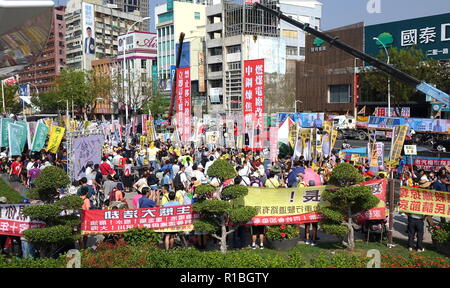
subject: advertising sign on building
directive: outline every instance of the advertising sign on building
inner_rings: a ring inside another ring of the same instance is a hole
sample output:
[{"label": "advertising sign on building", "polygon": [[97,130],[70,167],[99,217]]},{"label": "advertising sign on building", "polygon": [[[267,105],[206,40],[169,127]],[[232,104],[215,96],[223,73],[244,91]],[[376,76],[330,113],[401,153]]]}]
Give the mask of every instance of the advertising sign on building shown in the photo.
[{"label": "advertising sign on building", "polygon": [[84,68],[91,68],[91,62],[95,59],[96,49],[95,37],[94,10],[94,5],[89,3],[83,2],[82,5],[82,29],[83,41],[82,46],[84,58]]},{"label": "advertising sign on building", "polygon": [[[252,145],[247,148],[261,150],[263,147],[263,141],[262,132],[264,128],[264,119],[263,115],[264,111],[264,59],[259,59],[257,60],[244,60],[244,93],[243,110],[246,126],[244,130],[248,133],[253,135],[253,139],[249,141]],[[248,123],[253,123],[252,127],[249,127]],[[251,129],[254,131],[247,131]]]},{"label": "advertising sign on building", "polygon": [[450,59],[450,13],[437,15],[432,16],[412,19],[376,25],[365,26],[365,52],[372,55],[378,55],[383,47],[379,41],[373,40],[374,37],[378,38],[387,48],[394,47],[398,49],[404,49],[413,47],[422,51],[428,56],[437,60],[446,60]]}]

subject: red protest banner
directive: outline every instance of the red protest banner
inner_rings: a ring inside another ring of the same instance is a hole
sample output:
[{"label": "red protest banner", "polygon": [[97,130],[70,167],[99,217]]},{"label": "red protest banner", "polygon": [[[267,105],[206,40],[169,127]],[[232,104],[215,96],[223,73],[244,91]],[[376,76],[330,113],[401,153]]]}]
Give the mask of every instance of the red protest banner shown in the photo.
[{"label": "red protest banner", "polygon": [[296,215],[276,216],[257,216],[252,218],[246,225],[258,226],[259,225],[275,225],[292,224],[296,224],[313,223],[322,221],[324,219],[323,215],[317,212],[310,212],[312,213],[300,214]]},{"label": "red protest banner", "polygon": [[[250,139],[250,144],[247,148],[254,150],[263,150],[263,139],[262,133],[264,129],[264,119],[263,115],[264,111],[264,59],[259,59],[257,60],[244,60],[244,100],[243,104],[244,124],[244,130],[254,139]],[[252,122],[252,126],[248,124]]]},{"label": "red protest banner", "polygon": [[399,210],[406,213],[407,213],[436,216],[441,217],[450,217],[450,193],[431,190],[414,188],[408,187],[401,187],[400,194],[400,199]]},{"label": "red protest banner", "polygon": [[17,236],[22,236],[23,231],[32,228],[40,228],[45,226],[44,222],[36,220],[31,220],[30,218],[23,215],[23,209],[30,205],[24,204],[7,204],[5,205],[0,205],[0,235]]},{"label": "red protest banner", "polygon": [[134,209],[95,210],[91,210],[83,211],[81,225],[82,235],[95,234],[107,234],[124,232],[129,229],[134,228],[149,228],[155,230],[174,231],[189,231],[193,230],[192,226],[193,220],[197,219],[198,214],[193,214],[192,205],[184,205],[180,206],[162,207]]},{"label": "red protest banner", "polygon": [[357,221],[362,222],[368,220],[381,220],[386,219],[386,199],[387,183],[387,179],[381,179],[379,180],[373,180],[364,182],[359,185],[364,186],[369,186],[371,189],[373,195],[380,199],[378,206],[369,210],[364,212],[357,216]]},{"label": "red protest banner", "polygon": [[177,69],[176,102],[176,110],[177,128],[180,134],[181,141],[188,142],[191,136],[191,84],[190,67]]}]

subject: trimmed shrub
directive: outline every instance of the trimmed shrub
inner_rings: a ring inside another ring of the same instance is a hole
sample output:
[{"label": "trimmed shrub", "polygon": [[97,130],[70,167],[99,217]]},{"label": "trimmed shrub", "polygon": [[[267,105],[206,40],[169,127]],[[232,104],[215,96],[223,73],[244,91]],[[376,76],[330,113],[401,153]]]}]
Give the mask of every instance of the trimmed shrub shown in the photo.
[{"label": "trimmed shrub", "polygon": [[226,213],[230,211],[231,209],[231,203],[220,200],[204,200],[206,201],[199,202],[195,202],[193,205],[193,209],[195,212],[202,213]]},{"label": "trimmed shrub", "polygon": [[131,245],[135,246],[147,244],[156,245],[161,241],[161,233],[159,233],[147,228],[131,228],[133,229],[129,229],[123,234],[124,236],[124,240]]},{"label": "trimmed shrub", "polygon": [[56,205],[60,206],[63,210],[81,210],[83,202],[83,199],[80,197],[76,195],[70,195],[72,196],[67,196],[62,198],[55,202],[55,206]]},{"label": "trimmed shrub", "polygon": [[57,225],[55,226],[46,227],[40,228],[34,228],[25,230],[23,233],[26,239],[31,242],[36,243],[46,243],[44,244],[72,241],[74,237],[72,233],[73,232],[71,227],[64,225]]},{"label": "trimmed shrub", "polygon": [[195,194],[197,194],[198,198],[202,198],[204,199],[212,196],[213,194],[216,190],[216,188],[211,185],[207,184],[208,185],[201,185],[195,188]]},{"label": "trimmed shrub", "polygon": [[230,185],[222,189],[222,199],[224,200],[228,200],[235,199],[246,196],[248,193],[248,189],[246,186],[238,185]]},{"label": "trimmed shrub", "polygon": [[29,217],[33,219],[37,219],[45,221],[48,224],[53,221],[58,217],[59,217],[63,209],[59,206],[55,205],[37,205],[33,206],[29,206],[24,208],[23,213],[24,215]]},{"label": "trimmed shrub", "polygon": [[209,177],[216,177],[221,180],[223,181],[224,180],[233,178],[237,176],[237,172],[231,164],[224,160],[218,159],[208,168],[208,172],[207,173]]},{"label": "trimmed shrub", "polygon": [[58,167],[54,166],[49,166],[42,170],[41,174],[36,178],[35,185],[37,189],[37,195],[38,199],[48,202],[50,201],[53,202],[58,193],[57,189],[66,186],[70,184],[70,179],[66,172],[62,169]]},{"label": "trimmed shrub", "polygon": [[247,206],[246,207],[242,207],[230,210],[229,217],[232,223],[238,224],[239,223],[245,223],[249,221],[249,220],[257,215],[257,210],[255,207]]}]

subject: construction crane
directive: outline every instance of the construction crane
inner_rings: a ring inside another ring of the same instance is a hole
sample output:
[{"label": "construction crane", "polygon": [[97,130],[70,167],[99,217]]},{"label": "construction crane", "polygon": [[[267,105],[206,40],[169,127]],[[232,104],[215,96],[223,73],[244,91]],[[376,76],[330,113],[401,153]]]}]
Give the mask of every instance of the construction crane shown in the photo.
[{"label": "construction crane", "polygon": [[446,93],[436,88],[429,84],[419,80],[414,77],[387,64],[338,40],[338,38],[330,36],[313,28],[312,29],[308,23],[302,23],[290,18],[281,12],[269,8],[259,3],[255,3],[255,9],[261,9],[287,22],[292,25],[301,29],[321,39],[335,47],[344,51],[362,60],[384,72],[398,79],[416,87],[417,90],[450,107],[450,96]]}]

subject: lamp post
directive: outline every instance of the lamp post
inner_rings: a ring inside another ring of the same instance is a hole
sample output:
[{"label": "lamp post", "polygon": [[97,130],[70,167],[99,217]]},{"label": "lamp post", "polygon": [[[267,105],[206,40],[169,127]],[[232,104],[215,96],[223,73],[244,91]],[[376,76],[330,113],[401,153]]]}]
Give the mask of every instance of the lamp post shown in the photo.
[{"label": "lamp post", "polygon": [[297,115],[297,102],[304,103],[300,100],[296,100],[295,103],[295,112]]},{"label": "lamp post", "polygon": [[[66,98],[65,102],[66,100],[66,129],[68,132],[69,128],[69,104],[68,104],[69,102]],[[62,101],[63,101],[65,100],[60,100],[56,102],[59,103]],[[57,110],[59,111],[59,109]],[[57,113],[59,114],[59,112]]]},{"label": "lamp post", "polygon": [[126,64],[125,66],[126,58],[125,60],[126,42],[127,36],[131,31],[131,30],[135,25],[144,21],[150,19],[150,17],[145,17],[138,21],[135,21],[128,29],[123,42],[123,92],[125,99],[125,103],[126,109],[125,114],[125,118],[126,126],[128,123],[128,93],[125,97],[125,70]]},{"label": "lamp post", "polygon": [[[391,100],[391,85],[390,76],[388,76],[388,117],[391,117],[391,104],[390,106]],[[372,39],[380,43],[383,47],[387,56],[387,64],[390,65],[390,56],[386,47],[385,44],[376,37],[375,37]]]}]

